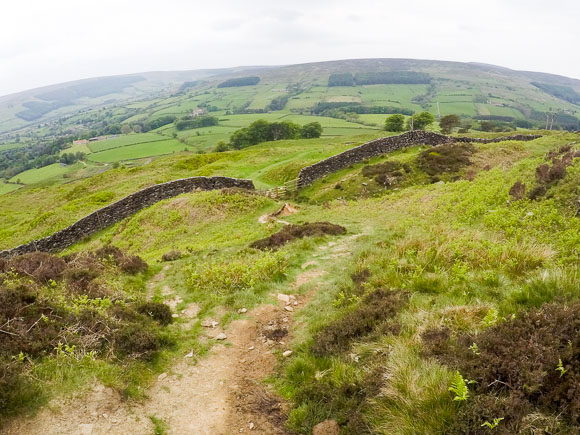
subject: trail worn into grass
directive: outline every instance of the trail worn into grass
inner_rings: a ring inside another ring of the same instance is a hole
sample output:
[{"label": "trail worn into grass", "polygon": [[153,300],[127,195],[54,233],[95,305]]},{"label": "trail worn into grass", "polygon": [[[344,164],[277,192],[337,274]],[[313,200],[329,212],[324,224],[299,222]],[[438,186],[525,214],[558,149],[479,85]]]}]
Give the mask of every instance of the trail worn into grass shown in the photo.
[{"label": "trail worn into grass", "polygon": [[[290,321],[289,314],[283,306],[263,305],[246,314],[244,318],[231,323],[225,331],[228,337],[225,344],[216,344],[207,356],[203,357],[196,363],[192,357],[185,357],[167,373],[161,374],[147,393],[148,399],[143,403],[127,403],[112,389],[97,385],[85,396],[57,402],[44,409],[34,418],[16,421],[4,428],[1,434],[150,434],[154,429],[150,416],[164,421],[170,434],[227,434],[251,431],[255,433],[284,434],[283,423],[284,419],[282,405],[264,387],[262,381],[274,369],[277,359],[274,353],[276,349],[280,349],[284,346],[267,338],[268,330],[273,327],[287,330]],[[216,336],[217,328],[207,332]]]},{"label": "trail worn into grass", "polygon": [[[228,337],[216,343],[208,354],[196,361],[195,355],[187,354],[166,373],[162,373],[147,392],[147,399],[142,402],[127,402],[113,389],[97,384],[87,395],[54,401],[32,418],[18,419],[1,430],[0,434],[151,434],[155,429],[151,417],[163,422],[168,434],[231,434],[235,433],[286,434],[284,424],[288,407],[276,397],[262,381],[273,373],[279,354],[288,351],[293,314],[307,302],[309,296],[291,296],[292,292],[324,275],[326,271],[316,260],[304,264],[303,270],[289,287],[288,295],[279,295],[277,305],[268,304],[259,306],[232,322],[223,331]],[[332,242],[325,246],[329,253],[336,251],[344,252],[347,242],[352,241],[352,236],[339,243]],[[213,340],[222,331],[219,327],[204,329],[209,340]],[[154,277],[154,284],[161,284],[163,271]]]}]

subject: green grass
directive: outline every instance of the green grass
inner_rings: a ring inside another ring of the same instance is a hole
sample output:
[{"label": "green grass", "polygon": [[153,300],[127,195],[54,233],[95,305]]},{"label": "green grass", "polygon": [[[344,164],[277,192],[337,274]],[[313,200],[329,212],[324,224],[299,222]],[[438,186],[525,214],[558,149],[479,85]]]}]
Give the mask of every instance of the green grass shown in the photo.
[{"label": "green grass", "polygon": [[81,168],[81,164],[77,163],[73,165],[61,165],[60,163],[56,163],[41,168],[28,170],[20,173],[10,179],[10,181],[25,184],[34,184],[43,182],[57,178],[61,178],[66,174],[70,172]]},{"label": "green grass", "polygon": [[2,182],[0,182],[0,195],[1,195],[12,192],[22,187],[21,185],[8,183]]},{"label": "green grass", "polygon": [[[251,147],[241,151],[232,151],[224,153],[199,155],[191,153],[182,153],[158,158],[149,164],[132,168],[110,169],[86,179],[73,180],[69,183],[50,188],[51,195],[45,188],[26,188],[9,195],[0,196],[0,249],[18,245],[25,241],[40,238],[65,227],[98,208],[103,207],[103,203],[93,200],[93,196],[103,192],[113,192],[110,203],[147,186],[180,178],[195,176],[227,176],[252,179],[257,188],[265,188],[280,184],[276,173],[282,171],[288,179],[295,178],[301,168],[337,153],[380,136],[375,134],[348,138],[328,138],[271,142]],[[22,203],[26,199],[27,207],[22,209]],[[100,171],[106,168],[92,167]]]},{"label": "green grass", "polygon": [[85,154],[89,154],[93,151],[89,148],[89,146],[82,144],[78,144],[80,145],[74,145],[68,148],[61,150],[60,155],[67,153],[75,153],[80,152]]},{"label": "green grass", "polygon": [[154,426],[154,430],[153,431],[154,435],[166,435],[168,432],[168,424],[164,421],[154,416],[149,417]]},{"label": "green grass", "polygon": [[127,145],[120,148],[110,149],[105,151],[93,153],[88,157],[91,161],[105,163],[109,163],[127,160],[132,160],[149,157],[170,154],[183,151],[188,147],[177,140],[171,139],[141,143],[133,145]]},{"label": "green grass", "polygon": [[[502,317],[556,298],[578,299],[580,221],[575,216],[580,159],[568,168],[568,176],[551,188],[550,196],[539,201],[511,201],[507,191],[519,179],[530,188],[535,182],[535,168],[545,160],[545,154],[577,139],[577,135],[555,132],[535,141],[522,143],[477,144],[472,160],[473,177],[433,184],[416,166],[397,190],[383,188],[368,192],[374,182],[361,176],[362,163],[323,178],[294,198],[300,212],[283,218],[291,223],[326,221],[346,226],[346,236],[304,239],[290,243],[275,253],[251,250],[248,244],[278,231],[281,224],[261,225],[257,218],[280,207],[281,203],[264,197],[239,193],[197,192],[162,201],[70,248],[66,253],[94,249],[110,242],[155,264],[165,252],[178,248],[185,256],[169,265],[164,282],[154,283],[154,300],[163,301],[162,286],[168,284],[184,300],[179,309],[194,301],[201,306],[201,318],[226,310],[225,321],[236,318],[238,308],[273,302],[273,294],[287,291],[306,260],[328,273],[294,292],[312,295],[311,301],[298,311],[291,341],[292,357],[283,359],[269,381],[290,404],[288,428],[307,435],[318,422],[335,417],[345,433],[360,433],[363,427],[374,433],[404,434],[444,432],[456,418],[459,406],[448,389],[456,371],[424,355],[423,332],[445,325],[455,333],[481,331],[492,307]],[[45,235],[112,201],[145,186],[189,175],[228,175],[253,179],[258,187],[273,186],[294,177],[302,167],[381,135],[375,131],[366,136],[273,142],[221,154],[183,154],[159,158],[148,165],[111,170],[84,180],[38,189],[28,187],[0,198],[0,249]],[[323,330],[332,338],[333,327],[365,310],[365,296],[377,290],[407,293],[407,298],[391,319],[372,319],[371,332],[349,338],[345,351],[338,349],[322,355],[313,353],[312,342]],[[146,365],[129,368],[91,365],[67,368],[68,385],[72,390],[93,376],[136,394],[137,386],[146,386],[154,376]],[[153,374],[183,355],[184,349],[200,346],[178,320],[173,330],[180,348],[162,354],[161,363],[153,363]],[[413,165],[422,148],[417,147],[370,160],[369,165],[392,160]],[[61,372],[47,362],[40,381],[48,382]],[[337,183],[343,184],[343,191],[334,188]]]},{"label": "green grass", "polygon": [[160,135],[152,133],[140,133],[136,134],[120,135],[119,137],[105,140],[92,142],[88,145],[91,151],[95,153],[115,148],[124,147],[130,145],[166,140],[166,138]]}]

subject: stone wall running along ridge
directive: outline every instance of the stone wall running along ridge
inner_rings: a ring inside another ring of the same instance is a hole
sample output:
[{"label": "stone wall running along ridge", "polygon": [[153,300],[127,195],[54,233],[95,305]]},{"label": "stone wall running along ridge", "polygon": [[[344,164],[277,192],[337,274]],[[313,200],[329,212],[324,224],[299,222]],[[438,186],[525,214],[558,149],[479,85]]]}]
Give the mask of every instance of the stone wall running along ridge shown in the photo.
[{"label": "stone wall running along ridge", "polygon": [[36,251],[52,252],[61,250],[72,245],[85,237],[103,229],[137,212],[162,200],[197,190],[211,190],[235,187],[254,191],[253,181],[226,177],[192,177],[172,181],[148,187],[138,191],[92,213],[76,222],[68,227],[42,239],[33,241],[10,250],[0,251],[0,259]]},{"label": "stone wall running along ridge", "polygon": [[301,188],[310,185],[316,180],[329,174],[345,168],[370,158],[375,157],[407,147],[419,145],[427,145],[434,146],[447,143],[465,142],[490,143],[499,142],[508,140],[525,141],[533,140],[542,136],[540,135],[523,135],[521,134],[491,139],[486,139],[466,137],[456,137],[448,136],[432,132],[418,130],[404,133],[399,135],[382,138],[369,142],[348,150],[304,168],[299,173],[296,187]]}]

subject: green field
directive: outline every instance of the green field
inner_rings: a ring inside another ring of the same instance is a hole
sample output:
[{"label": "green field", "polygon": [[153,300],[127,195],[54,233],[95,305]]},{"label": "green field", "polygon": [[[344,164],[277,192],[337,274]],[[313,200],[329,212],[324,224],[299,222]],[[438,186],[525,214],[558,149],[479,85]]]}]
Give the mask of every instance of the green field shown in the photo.
[{"label": "green field", "polygon": [[129,145],[94,153],[88,156],[89,160],[96,162],[109,163],[127,160],[132,160],[149,157],[164,155],[182,151],[187,148],[183,143],[173,139],[167,139],[159,141],[140,143],[133,145]]},{"label": "green field", "polygon": [[140,133],[136,134],[120,135],[119,137],[105,140],[92,142],[88,145],[92,152],[96,153],[102,151],[114,148],[124,147],[124,146],[148,142],[160,141],[165,139],[163,136],[152,133]]},{"label": "green field", "polygon": [[74,145],[70,147],[63,150],[61,150],[60,155],[67,153],[75,153],[80,152],[85,154],[89,154],[93,151],[86,145],[84,144],[80,144],[78,145]]},{"label": "green field", "polygon": [[7,183],[0,181],[0,195],[4,194],[9,193],[18,189],[23,186],[21,186],[16,184]]},{"label": "green field", "polygon": [[41,168],[28,170],[20,173],[10,179],[11,182],[14,182],[26,184],[34,184],[57,178],[61,178],[66,174],[82,167],[81,163],[77,163],[73,165],[63,165],[59,163],[55,163]]}]

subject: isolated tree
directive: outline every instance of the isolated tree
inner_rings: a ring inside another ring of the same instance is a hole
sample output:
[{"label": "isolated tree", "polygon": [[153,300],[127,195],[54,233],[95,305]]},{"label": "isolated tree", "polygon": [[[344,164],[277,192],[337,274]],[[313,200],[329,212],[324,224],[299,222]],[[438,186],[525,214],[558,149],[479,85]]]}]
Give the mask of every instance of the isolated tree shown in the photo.
[{"label": "isolated tree", "polygon": [[446,134],[450,134],[454,128],[459,126],[461,121],[459,117],[459,116],[452,114],[444,116],[440,119],[440,125],[442,133]]},{"label": "isolated tree", "polygon": [[414,130],[425,130],[428,126],[432,125],[435,120],[434,116],[430,113],[425,111],[417,114],[413,115],[412,120],[412,125]]},{"label": "isolated tree", "polygon": [[132,127],[133,131],[136,133],[141,133],[143,130],[142,125],[138,124],[134,124]]},{"label": "isolated tree", "polygon": [[306,139],[313,138],[317,138],[321,136],[323,129],[320,123],[318,122],[313,122],[304,125],[301,130],[301,137]]},{"label": "isolated tree", "polygon": [[227,143],[223,141],[219,141],[216,145],[215,149],[213,150],[216,152],[224,152],[229,150],[230,148],[230,147]]},{"label": "isolated tree", "polygon": [[399,132],[403,131],[404,127],[405,118],[403,115],[399,114],[395,114],[387,117],[385,123],[385,129],[386,131],[395,132]]},{"label": "isolated tree", "polygon": [[128,134],[132,132],[132,130],[130,126],[126,124],[125,124],[121,126],[120,132],[123,134]]}]

